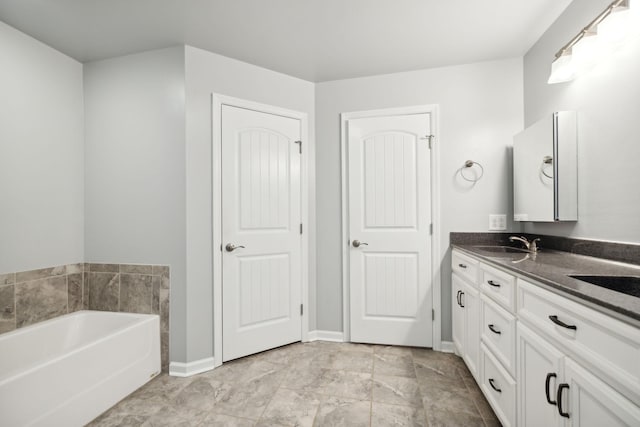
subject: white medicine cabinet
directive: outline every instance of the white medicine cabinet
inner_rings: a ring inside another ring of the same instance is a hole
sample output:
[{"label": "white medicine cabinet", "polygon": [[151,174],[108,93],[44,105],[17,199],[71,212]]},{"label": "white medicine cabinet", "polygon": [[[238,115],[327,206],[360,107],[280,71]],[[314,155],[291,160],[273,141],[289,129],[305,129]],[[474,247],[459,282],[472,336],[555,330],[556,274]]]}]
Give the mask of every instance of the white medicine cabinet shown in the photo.
[{"label": "white medicine cabinet", "polygon": [[575,111],[563,111],[554,113],[530,126],[522,132],[514,136],[513,157],[514,192],[514,221],[552,222],[557,221],[577,221],[577,120]]}]

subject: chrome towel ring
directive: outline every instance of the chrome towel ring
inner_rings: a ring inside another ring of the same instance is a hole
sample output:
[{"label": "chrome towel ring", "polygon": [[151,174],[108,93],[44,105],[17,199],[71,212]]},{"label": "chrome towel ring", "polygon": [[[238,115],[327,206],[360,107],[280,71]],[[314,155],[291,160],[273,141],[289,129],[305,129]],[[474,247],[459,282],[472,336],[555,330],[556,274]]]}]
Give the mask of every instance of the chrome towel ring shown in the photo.
[{"label": "chrome towel ring", "polygon": [[[466,160],[463,167],[460,168],[460,174],[464,180],[475,183],[481,179],[484,173],[484,169],[482,165],[480,163],[470,160]],[[465,175],[465,170],[472,168],[474,165],[478,166],[480,170],[480,173],[473,178],[469,178],[468,175]]]}]

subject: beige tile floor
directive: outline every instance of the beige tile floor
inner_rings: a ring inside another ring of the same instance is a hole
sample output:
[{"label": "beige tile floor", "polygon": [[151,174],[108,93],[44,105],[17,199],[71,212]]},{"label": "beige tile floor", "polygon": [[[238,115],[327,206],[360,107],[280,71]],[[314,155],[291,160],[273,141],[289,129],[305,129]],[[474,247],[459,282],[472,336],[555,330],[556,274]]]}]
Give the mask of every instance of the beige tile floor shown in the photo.
[{"label": "beige tile floor", "polygon": [[424,349],[316,341],[311,343],[297,343],[227,363],[215,370],[188,378],[179,378],[162,375],[154,379],[92,422],[91,426],[368,426],[500,426],[499,422],[461,359],[454,355]]}]

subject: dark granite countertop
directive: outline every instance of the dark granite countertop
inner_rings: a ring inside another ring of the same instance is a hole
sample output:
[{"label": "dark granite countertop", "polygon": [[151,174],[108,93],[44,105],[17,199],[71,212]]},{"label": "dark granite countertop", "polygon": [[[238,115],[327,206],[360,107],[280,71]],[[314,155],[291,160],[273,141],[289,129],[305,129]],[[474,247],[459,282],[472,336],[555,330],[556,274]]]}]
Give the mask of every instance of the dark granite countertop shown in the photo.
[{"label": "dark granite countertop", "polygon": [[576,279],[567,276],[571,274],[633,276],[640,276],[640,266],[631,264],[556,250],[542,248],[536,254],[522,253],[496,253],[483,250],[476,245],[465,243],[452,243],[452,247],[468,253],[487,263],[541,283],[550,290],[562,294],[572,296],[574,300],[585,301],[590,306],[636,326],[640,325],[640,298],[611,290]]}]

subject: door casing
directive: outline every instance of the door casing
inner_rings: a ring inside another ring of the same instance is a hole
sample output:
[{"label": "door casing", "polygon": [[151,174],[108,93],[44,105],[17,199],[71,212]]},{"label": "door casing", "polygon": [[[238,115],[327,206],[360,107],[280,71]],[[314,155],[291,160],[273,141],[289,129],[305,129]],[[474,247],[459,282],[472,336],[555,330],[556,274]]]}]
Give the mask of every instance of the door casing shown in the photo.
[{"label": "door casing", "polygon": [[350,238],[349,221],[348,145],[347,132],[349,119],[370,118],[425,113],[430,114],[431,126],[431,163],[430,167],[431,179],[431,212],[433,224],[433,230],[431,242],[432,263],[431,267],[432,277],[432,301],[434,312],[432,334],[433,350],[442,351],[441,330],[441,287],[439,262],[440,258],[440,194],[439,173],[438,104],[412,106],[341,113],[341,172],[342,194],[342,260],[343,304],[343,327],[344,341],[350,341],[350,289],[349,266],[350,247],[348,243]]},{"label": "door casing", "polygon": [[292,118],[300,120],[301,126],[302,151],[301,164],[301,218],[303,225],[301,263],[301,298],[304,308],[301,320],[301,339],[308,342],[309,324],[309,233],[313,226],[309,221],[309,157],[308,153],[313,151],[304,148],[309,146],[308,115],[305,113],[218,94],[213,93],[212,98],[212,205],[213,223],[213,279],[214,367],[222,365],[222,351],[223,347],[222,332],[223,313],[222,300],[222,170],[221,112],[223,105],[232,106],[260,112]]}]

